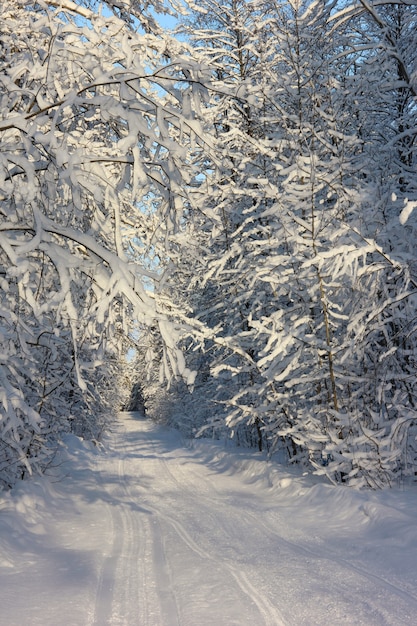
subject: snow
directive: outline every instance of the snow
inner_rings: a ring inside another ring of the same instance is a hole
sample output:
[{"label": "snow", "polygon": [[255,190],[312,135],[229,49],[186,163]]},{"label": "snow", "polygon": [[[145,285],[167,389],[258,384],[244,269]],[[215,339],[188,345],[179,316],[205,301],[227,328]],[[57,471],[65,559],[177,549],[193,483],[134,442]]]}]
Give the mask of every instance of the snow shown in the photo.
[{"label": "snow", "polygon": [[137,413],[124,413],[101,447],[69,435],[46,477],[21,483],[13,492],[0,497],[0,625],[5,626],[287,626],[396,625],[417,623],[417,491],[415,487],[373,492],[337,487],[265,460],[261,453],[230,448],[212,441],[185,442],[177,432],[154,424]]},{"label": "snow", "polygon": [[405,225],[414,209],[417,208],[417,201],[412,202],[407,199],[405,199],[404,203],[405,205],[400,214],[399,218],[400,224]]}]

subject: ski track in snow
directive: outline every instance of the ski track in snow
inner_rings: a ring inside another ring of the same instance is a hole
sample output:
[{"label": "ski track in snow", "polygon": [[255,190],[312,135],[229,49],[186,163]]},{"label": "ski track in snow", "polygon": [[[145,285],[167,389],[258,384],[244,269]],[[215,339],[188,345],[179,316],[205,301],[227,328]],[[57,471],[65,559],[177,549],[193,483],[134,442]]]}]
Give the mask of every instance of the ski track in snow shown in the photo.
[{"label": "ski track in snow", "polygon": [[[235,580],[240,588],[257,607],[263,619],[266,626],[285,626],[282,616],[277,608],[272,605],[265,596],[255,588],[248,579],[247,575],[236,566],[229,562],[224,562],[222,565],[231,575]],[[199,556],[207,561],[218,559],[212,553],[204,550],[191,538],[184,527],[172,519],[167,517],[169,521],[175,529],[177,533],[190,548]],[[179,480],[170,469],[169,465],[163,457],[161,462],[167,476],[177,488],[179,493],[187,494],[183,485],[188,483],[184,480]],[[205,499],[207,509],[211,510],[214,500],[202,495],[199,486],[199,491],[201,499]],[[227,538],[232,541],[232,533],[227,528],[225,523],[222,529],[227,532]],[[194,482],[193,488],[189,490],[188,496],[195,497],[195,489],[196,485]],[[208,481],[203,478],[201,484],[206,480],[206,486]]]},{"label": "ski track in snow", "polygon": [[[155,581],[161,614],[155,624],[168,624],[174,626],[191,623],[186,615],[181,616],[181,609],[174,592],[175,583],[173,569],[167,557],[166,537],[162,527],[169,527],[174,531],[176,538],[203,563],[202,571],[206,573],[210,563],[223,570],[223,576],[228,587],[235,580],[239,589],[258,610],[260,615],[254,617],[258,624],[268,626],[280,626],[284,624],[278,609],[271,604],[266,597],[253,586],[246,575],[235,566],[227,562],[220,564],[212,553],[203,549],[191,536],[184,525],[167,512],[156,493],[157,505],[152,503],[153,498],[148,495],[145,500],[144,510],[152,516],[151,543],[153,547],[153,572],[148,572]],[[120,592],[116,594],[117,602],[113,599],[120,575],[118,561],[127,559],[127,565],[146,563],[143,553],[136,558],[126,558],[125,542],[120,536],[129,538],[134,542],[134,537],[142,537],[146,534],[143,525],[139,530],[135,523],[136,515],[123,505],[111,509],[111,522],[113,539],[110,554],[105,558],[101,571],[96,600],[94,626],[110,623],[135,623],[147,625],[153,623],[152,618],[145,612],[137,616],[128,616],[129,607],[141,605],[135,588],[123,598]],[[151,437],[147,443],[154,474],[163,485],[173,487],[177,501],[185,502],[191,498],[193,508],[195,508],[195,493],[186,491],[167,461],[157,448],[155,441]],[[125,479],[129,474],[129,464],[138,464],[131,460],[128,464],[124,458],[118,464],[118,488],[114,494],[120,492],[127,501],[132,502],[138,498],[131,481]],[[123,434],[114,433],[114,449],[123,448]],[[135,571],[130,571],[129,577],[123,572],[123,578],[130,581],[130,589],[137,575]],[[148,429],[142,424],[142,437],[148,430],[152,435],[152,428]],[[232,617],[233,622],[226,621],[222,623],[254,623],[237,621]],[[139,464],[143,466],[145,454]],[[146,586],[142,593],[146,598]],[[199,515],[204,513],[199,506]],[[220,573],[216,572],[216,577],[222,577]],[[211,503],[205,505],[210,509]]]},{"label": "ski track in snow", "polygon": [[[136,414],[123,414],[105,444],[103,454],[83,449],[65,463],[68,474],[54,485],[51,502],[31,494],[28,482],[15,497],[27,527],[12,532],[19,538],[25,531],[36,533],[38,544],[32,547],[29,540],[8,544],[0,522],[0,545],[7,548],[6,568],[0,569],[0,626],[396,626],[417,624],[417,594],[412,593],[413,580],[403,578],[388,560],[386,572],[378,569],[380,551],[376,543],[368,552],[357,549],[349,555],[348,535],[356,530],[349,521],[332,520],[346,525],[345,534],[327,535],[314,516],[318,509],[314,498],[311,510],[300,499],[300,508],[285,490],[279,493],[245,475],[243,464],[238,471],[201,452],[204,446],[186,447],[179,434],[155,425]],[[10,519],[10,529],[17,521],[8,508]],[[358,530],[357,541],[363,541]],[[68,564],[73,558],[77,566]]]}]

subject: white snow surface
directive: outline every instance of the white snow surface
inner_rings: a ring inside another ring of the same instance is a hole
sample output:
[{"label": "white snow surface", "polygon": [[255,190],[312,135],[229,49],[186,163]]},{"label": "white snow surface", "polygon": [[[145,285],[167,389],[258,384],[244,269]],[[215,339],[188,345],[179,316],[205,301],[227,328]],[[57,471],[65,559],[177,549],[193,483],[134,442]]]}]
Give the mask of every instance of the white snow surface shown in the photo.
[{"label": "white snow surface", "polygon": [[259,452],[236,450],[212,441],[187,442],[176,432],[155,424],[136,413],[124,413],[100,448],[70,435],[66,440],[67,450],[59,454],[46,477],[22,483],[0,499],[0,626],[316,626],[417,624],[417,489],[413,487],[376,492],[359,492],[346,487],[337,487],[266,460]]}]

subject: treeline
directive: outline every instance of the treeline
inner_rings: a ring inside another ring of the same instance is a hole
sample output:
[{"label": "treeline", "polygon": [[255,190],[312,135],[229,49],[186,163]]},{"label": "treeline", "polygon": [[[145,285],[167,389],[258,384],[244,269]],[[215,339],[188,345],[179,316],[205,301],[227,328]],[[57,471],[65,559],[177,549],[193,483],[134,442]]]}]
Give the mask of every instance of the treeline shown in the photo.
[{"label": "treeline", "polygon": [[[331,481],[375,488],[414,477],[417,470],[416,379],[416,306],[417,106],[417,2],[262,0],[199,0],[181,17],[175,37],[158,26],[150,7],[108,0],[105,11],[96,11],[94,2],[7,0],[0,8],[0,111],[0,479],[3,487],[47,466],[63,433],[70,431],[96,439],[121,406],[128,406],[132,385],[151,416],[181,428],[188,435],[226,437],[326,475]],[[173,3],[164,11],[185,13],[183,5]]]},{"label": "treeline", "polygon": [[[197,318],[216,333],[216,340],[205,341],[202,352],[193,341],[183,344],[187,360],[198,372],[192,396],[180,380],[165,393],[157,381],[144,387],[152,411],[191,433],[234,438],[239,444],[255,446],[328,476],[331,481],[375,488],[415,476],[417,459],[416,390],[416,233],[417,165],[416,132],[417,8],[414,3],[369,3],[231,0],[220,3],[202,0],[180,28],[210,69],[217,87],[205,109],[206,130],[215,144],[219,162],[204,169],[178,239],[178,253],[170,257],[161,291],[190,309]],[[143,342],[153,346],[152,335],[144,333]]]}]

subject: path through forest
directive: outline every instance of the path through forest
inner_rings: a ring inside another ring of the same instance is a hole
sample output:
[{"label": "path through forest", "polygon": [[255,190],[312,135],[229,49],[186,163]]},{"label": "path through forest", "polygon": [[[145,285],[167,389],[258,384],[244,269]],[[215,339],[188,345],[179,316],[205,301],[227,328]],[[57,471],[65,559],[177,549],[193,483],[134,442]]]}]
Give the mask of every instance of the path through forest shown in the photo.
[{"label": "path through forest", "polygon": [[21,485],[13,494],[0,499],[0,626],[328,626],[357,625],[372,626],[414,624],[417,613],[417,510],[415,489],[363,494],[344,487],[335,487],[263,461],[256,452],[225,450],[224,445],[207,442],[187,444],[178,433],[153,424],[136,413],[123,414],[102,449],[94,449],[73,437],[69,438],[70,452],[48,478]]}]

